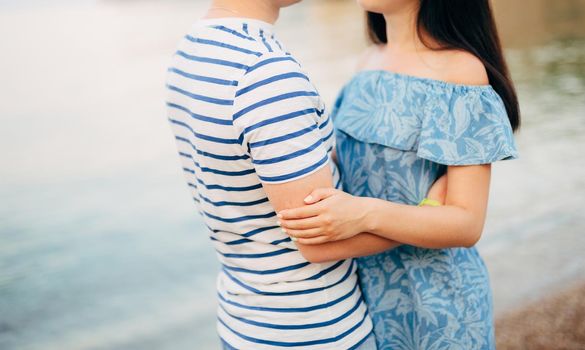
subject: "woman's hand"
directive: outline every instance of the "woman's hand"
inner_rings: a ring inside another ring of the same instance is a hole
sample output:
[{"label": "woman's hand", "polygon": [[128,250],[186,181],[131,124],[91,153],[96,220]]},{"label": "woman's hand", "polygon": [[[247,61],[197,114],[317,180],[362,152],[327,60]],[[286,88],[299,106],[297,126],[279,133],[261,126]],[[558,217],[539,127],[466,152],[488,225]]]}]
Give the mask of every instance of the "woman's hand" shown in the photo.
[{"label": "woman's hand", "polygon": [[339,190],[328,188],[321,188],[313,191],[304,201],[307,205],[298,208],[283,210],[278,213],[279,221],[282,228],[294,240],[298,240],[299,243],[309,245],[341,240],[349,238],[365,231],[365,219],[367,211],[367,198],[356,197]]},{"label": "woman's hand", "polygon": [[[304,201],[306,205],[302,207],[280,211],[278,215],[280,224],[284,231],[300,243],[308,245],[315,244],[320,244],[331,241],[336,241],[350,238],[362,232],[367,232],[366,215],[368,211],[368,198],[356,197],[339,190],[328,188],[321,188],[313,191]],[[447,176],[443,174],[433,185],[429,191],[427,197],[444,204],[447,191]]]}]

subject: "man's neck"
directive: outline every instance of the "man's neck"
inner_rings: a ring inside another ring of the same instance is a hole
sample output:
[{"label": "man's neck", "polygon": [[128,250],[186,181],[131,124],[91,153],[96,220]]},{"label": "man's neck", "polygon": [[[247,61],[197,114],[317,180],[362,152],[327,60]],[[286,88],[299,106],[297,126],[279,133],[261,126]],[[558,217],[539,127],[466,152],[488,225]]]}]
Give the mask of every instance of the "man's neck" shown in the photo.
[{"label": "man's neck", "polygon": [[213,0],[204,18],[240,17],[259,20],[273,24],[278,19],[280,8],[274,5],[273,1],[267,0],[244,1],[238,0]]}]

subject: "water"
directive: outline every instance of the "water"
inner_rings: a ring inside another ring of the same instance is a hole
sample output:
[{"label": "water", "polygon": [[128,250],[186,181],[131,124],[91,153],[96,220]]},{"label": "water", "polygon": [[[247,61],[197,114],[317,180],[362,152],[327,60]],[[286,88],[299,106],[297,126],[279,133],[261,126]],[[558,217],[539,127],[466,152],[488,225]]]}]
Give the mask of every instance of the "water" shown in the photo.
[{"label": "water", "polygon": [[[0,349],[216,349],[214,280],[217,269],[216,257],[183,182],[172,137],[164,115],[164,79],[167,62],[177,40],[203,11],[204,2],[189,1],[0,1],[0,121],[0,181]],[[518,139],[522,159],[495,165],[489,218],[480,248],[491,270],[497,313],[582,278],[585,272],[585,216],[580,202],[585,198],[585,32],[585,2],[576,0],[530,1],[530,8],[524,9],[522,0],[495,2],[515,81],[518,85],[525,122]],[[351,76],[355,60],[364,46],[360,14],[352,1],[323,1],[308,2],[284,12],[279,27],[280,36],[303,63],[324,96],[330,103],[341,85]]]}]

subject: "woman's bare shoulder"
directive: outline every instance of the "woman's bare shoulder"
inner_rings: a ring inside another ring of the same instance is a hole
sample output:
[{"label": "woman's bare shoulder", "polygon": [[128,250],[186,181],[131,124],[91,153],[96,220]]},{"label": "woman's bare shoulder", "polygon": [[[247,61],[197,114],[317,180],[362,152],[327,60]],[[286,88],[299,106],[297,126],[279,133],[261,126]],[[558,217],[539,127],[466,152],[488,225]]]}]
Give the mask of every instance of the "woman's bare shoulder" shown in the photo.
[{"label": "woman's bare shoulder", "polygon": [[482,61],[477,57],[471,53],[459,50],[450,50],[446,53],[449,56],[444,71],[445,79],[453,83],[467,85],[484,85],[489,84],[489,80],[486,68]]},{"label": "woman's bare shoulder", "polygon": [[366,69],[374,57],[376,57],[382,50],[384,46],[380,44],[372,44],[364,50],[357,62],[356,69],[355,67],[356,72]]}]

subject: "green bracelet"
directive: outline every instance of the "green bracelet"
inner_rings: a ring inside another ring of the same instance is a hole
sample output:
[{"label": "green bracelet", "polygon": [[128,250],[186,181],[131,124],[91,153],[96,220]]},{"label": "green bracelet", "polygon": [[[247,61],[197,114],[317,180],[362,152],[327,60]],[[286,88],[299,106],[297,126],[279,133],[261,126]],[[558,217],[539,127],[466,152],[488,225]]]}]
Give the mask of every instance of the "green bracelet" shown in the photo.
[{"label": "green bracelet", "polygon": [[438,201],[433,199],[425,198],[418,204],[419,208],[421,206],[431,206],[436,207],[441,206],[441,203]]}]

